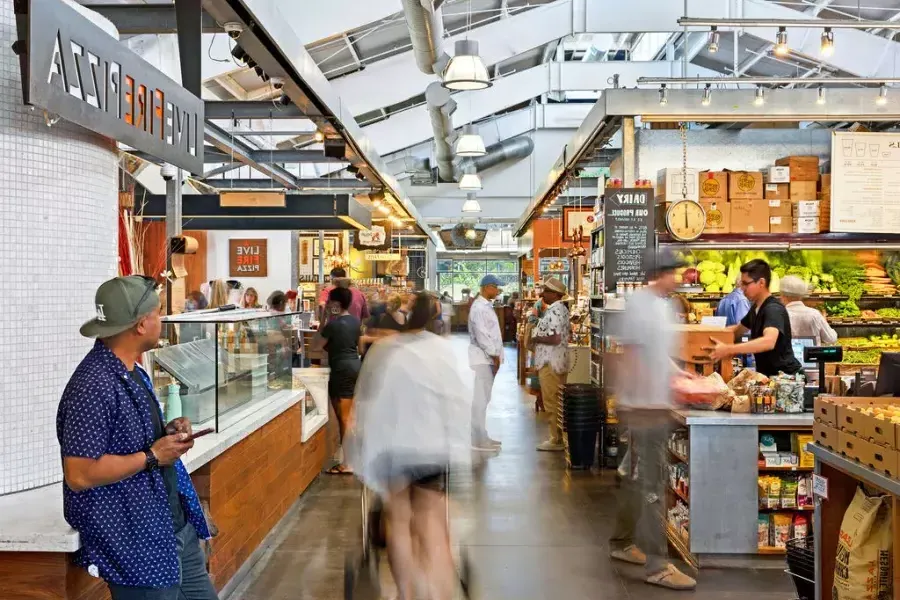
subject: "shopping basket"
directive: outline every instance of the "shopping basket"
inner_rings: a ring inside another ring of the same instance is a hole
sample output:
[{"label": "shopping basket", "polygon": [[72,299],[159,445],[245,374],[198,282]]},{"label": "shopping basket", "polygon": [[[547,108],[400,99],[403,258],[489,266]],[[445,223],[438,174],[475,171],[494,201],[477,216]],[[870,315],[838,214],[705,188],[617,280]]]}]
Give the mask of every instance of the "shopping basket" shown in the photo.
[{"label": "shopping basket", "polygon": [[[383,505],[379,496],[367,487],[362,486],[361,503],[362,516],[361,523],[362,543],[359,549],[350,552],[346,555],[344,578],[344,600],[381,600],[380,571],[381,557],[386,551],[387,537],[388,533],[385,527]],[[457,568],[462,596],[465,600],[471,600],[471,570],[468,554],[461,545],[458,549]],[[449,472],[445,471],[446,518],[449,530],[450,520],[449,483]]]},{"label": "shopping basket", "polygon": [[796,588],[799,600],[815,600],[815,565],[814,538],[811,534],[806,536],[788,540],[786,544],[787,568],[786,572],[790,575]]}]

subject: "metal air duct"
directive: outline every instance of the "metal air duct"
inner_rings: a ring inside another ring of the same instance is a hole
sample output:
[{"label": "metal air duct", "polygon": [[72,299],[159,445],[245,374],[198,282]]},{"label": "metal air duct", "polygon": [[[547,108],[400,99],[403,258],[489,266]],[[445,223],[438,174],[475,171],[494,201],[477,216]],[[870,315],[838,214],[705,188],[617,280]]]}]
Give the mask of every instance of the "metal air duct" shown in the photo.
[{"label": "metal air duct", "polygon": [[459,164],[456,170],[457,175],[463,173],[466,167],[470,166],[474,167],[476,173],[481,173],[508,161],[524,159],[532,154],[534,147],[533,140],[527,136],[519,136],[492,145],[486,148],[486,154],[480,157],[463,159]]},{"label": "metal air duct", "polygon": [[443,87],[440,82],[432,82],[426,89],[425,93],[428,112],[434,134],[435,156],[440,180],[447,182],[455,181],[453,161],[454,157],[453,144],[455,137],[452,124],[451,117],[456,108],[456,103],[451,97],[450,91]]}]

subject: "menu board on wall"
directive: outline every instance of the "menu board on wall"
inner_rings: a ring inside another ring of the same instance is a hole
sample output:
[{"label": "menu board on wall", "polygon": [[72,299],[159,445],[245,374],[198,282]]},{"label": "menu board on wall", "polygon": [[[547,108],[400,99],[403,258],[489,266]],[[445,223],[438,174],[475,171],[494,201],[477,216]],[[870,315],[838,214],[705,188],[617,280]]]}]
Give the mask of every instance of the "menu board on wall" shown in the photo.
[{"label": "menu board on wall", "polygon": [[235,278],[258,277],[267,277],[267,239],[229,239],[229,269],[230,277]]},{"label": "menu board on wall", "polygon": [[615,292],[617,282],[632,283],[643,283],[647,281],[647,271],[653,266],[647,263],[647,249],[654,246],[655,211],[653,190],[649,188],[606,189],[604,208],[604,237],[605,283],[607,292]]},{"label": "menu board on wall", "polygon": [[900,134],[834,132],[832,136],[831,217],[831,231],[851,233],[897,233],[900,229]]}]

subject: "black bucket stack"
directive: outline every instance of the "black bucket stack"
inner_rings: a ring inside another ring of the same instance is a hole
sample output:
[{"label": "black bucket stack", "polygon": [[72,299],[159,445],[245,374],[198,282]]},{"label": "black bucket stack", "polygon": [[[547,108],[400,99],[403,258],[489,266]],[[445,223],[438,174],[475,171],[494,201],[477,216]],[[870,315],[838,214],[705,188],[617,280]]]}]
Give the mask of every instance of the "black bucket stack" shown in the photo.
[{"label": "black bucket stack", "polygon": [[573,469],[590,469],[594,463],[596,442],[603,418],[599,388],[586,384],[567,384],[560,387],[558,419],[564,434],[567,463]]}]

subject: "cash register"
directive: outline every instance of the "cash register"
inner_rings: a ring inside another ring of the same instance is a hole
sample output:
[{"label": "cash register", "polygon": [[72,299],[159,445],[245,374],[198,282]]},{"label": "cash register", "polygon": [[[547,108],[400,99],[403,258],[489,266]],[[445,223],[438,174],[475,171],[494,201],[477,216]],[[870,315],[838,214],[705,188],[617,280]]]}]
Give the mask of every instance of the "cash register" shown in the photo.
[{"label": "cash register", "polygon": [[804,408],[808,411],[813,411],[814,400],[817,395],[826,393],[826,382],[825,367],[826,363],[842,362],[843,358],[843,350],[841,346],[816,346],[814,338],[800,338],[793,339],[795,355],[799,347],[803,358],[798,358],[805,369],[817,369],[817,385],[806,385],[804,391]]}]

